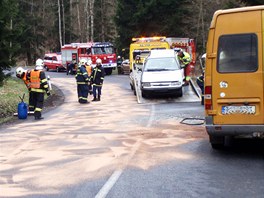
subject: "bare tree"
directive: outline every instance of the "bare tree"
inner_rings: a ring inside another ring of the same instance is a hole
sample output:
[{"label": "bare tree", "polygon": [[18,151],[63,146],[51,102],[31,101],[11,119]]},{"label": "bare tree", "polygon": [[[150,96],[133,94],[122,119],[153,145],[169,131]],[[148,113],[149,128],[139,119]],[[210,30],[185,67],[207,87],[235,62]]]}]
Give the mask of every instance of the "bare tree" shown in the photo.
[{"label": "bare tree", "polygon": [[79,7],[80,1],[78,1],[77,6],[77,17],[78,25],[78,29],[80,40],[81,43],[82,41],[82,31],[81,27],[80,12],[80,5]]},{"label": "bare tree", "polygon": [[101,0],[101,6],[100,10],[101,16],[101,36],[100,36],[102,41],[105,41],[105,20],[104,19],[105,15],[104,12],[105,14],[104,7],[104,0]]},{"label": "bare tree", "polygon": [[[72,16],[73,10],[73,0],[70,0],[70,12],[69,13],[70,17],[69,15],[70,20],[69,25],[71,29],[73,26],[72,20],[73,14]],[[69,34],[70,32],[69,39],[71,43],[72,40],[72,33],[70,30]]]},{"label": "bare tree", "polygon": [[63,28],[63,37],[62,41],[63,41],[62,43],[64,46],[65,42],[65,30],[66,32],[65,27],[65,11],[64,4],[64,0],[61,0],[62,4],[61,2],[62,6],[62,14]]},{"label": "bare tree", "polygon": [[93,41],[94,41],[94,0],[90,0],[90,7],[89,5],[90,9],[90,12],[89,10],[91,22],[90,31],[91,29],[91,35],[90,40]]},{"label": "bare tree", "polygon": [[60,46],[62,46],[62,39],[61,24],[61,11],[60,6],[61,8],[60,1],[61,0],[58,0],[58,12],[59,26],[59,38]]}]

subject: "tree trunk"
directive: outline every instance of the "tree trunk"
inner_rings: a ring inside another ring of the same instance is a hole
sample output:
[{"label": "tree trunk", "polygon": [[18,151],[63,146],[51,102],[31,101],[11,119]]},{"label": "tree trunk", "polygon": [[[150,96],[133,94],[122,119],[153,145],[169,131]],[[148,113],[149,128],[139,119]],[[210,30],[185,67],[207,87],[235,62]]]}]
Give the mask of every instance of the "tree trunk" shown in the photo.
[{"label": "tree trunk", "polygon": [[70,11],[69,16],[70,14],[69,19],[70,17],[69,21],[70,19],[69,24],[70,28],[68,28],[72,31],[69,31],[69,40],[71,44],[72,40],[72,35],[73,25],[72,21],[73,13],[73,7],[72,3],[73,5],[73,0],[70,0]]},{"label": "tree trunk", "polygon": [[91,35],[90,40],[93,41],[94,41],[94,0],[90,0],[90,9],[91,23],[91,28],[90,26],[91,31]]},{"label": "tree trunk", "polygon": [[58,10],[59,24],[59,36],[60,48],[62,45],[62,39],[61,24],[61,20],[60,5],[60,0],[58,0]]},{"label": "tree trunk", "polygon": [[82,42],[82,32],[81,28],[80,13],[80,9],[79,5],[80,1],[78,1],[77,6],[77,16],[78,26],[78,30],[79,34],[80,42]]},{"label": "tree trunk", "polygon": [[101,32],[101,41],[105,41],[105,30],[104,15],[104,2],[105,1],[101,0],[101,29],[102,27]]},{"label": "tree trunk", "polygon": [[86,18],[85,16],[86,31],[86,40],[88,43],[90,36],[90,24],[89,26],[90,22],[90,12],[89,14],[90,9],[88,9],[89,4],[89,0],[86,0],[85,3],[85,14]]},{"label": "tree trunk", "polygon": [[64,0],[61,0],[62,4],[62,17],[63,21],[62,19],[63,23],[63,37],[62,41],[63,41],[62,43],[64,46],[65,42],[65,30],[66,32],[65,27],[65,11],[64,4]]}]

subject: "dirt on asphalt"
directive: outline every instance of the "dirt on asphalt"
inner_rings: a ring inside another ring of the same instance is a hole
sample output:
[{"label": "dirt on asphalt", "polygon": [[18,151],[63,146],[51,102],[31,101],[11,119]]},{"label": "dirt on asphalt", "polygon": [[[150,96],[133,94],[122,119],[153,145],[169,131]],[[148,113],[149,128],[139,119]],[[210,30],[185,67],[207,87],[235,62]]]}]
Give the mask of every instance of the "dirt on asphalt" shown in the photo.
[{"label": "dirt on asphalt", "polygon": [[62,91],[57,87],[53,85],[52,86],[52,92],[53,94],[47,98],[44,102],[44,105],[43,112],[48,112],[50,110],[55,108],[60,105],[64,103],[65,97]]}]

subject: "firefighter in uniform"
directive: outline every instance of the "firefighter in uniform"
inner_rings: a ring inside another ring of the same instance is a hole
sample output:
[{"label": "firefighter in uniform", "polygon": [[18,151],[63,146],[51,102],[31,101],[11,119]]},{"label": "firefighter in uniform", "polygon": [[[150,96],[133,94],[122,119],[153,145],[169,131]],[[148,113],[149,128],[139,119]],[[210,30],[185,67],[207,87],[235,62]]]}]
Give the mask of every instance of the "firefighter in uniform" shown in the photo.
[{"label": "firefighter in uniform", "polygon": [[197,77],[196,82],[199,87],[201,90],[201,95],[202,93],[201,100],[201,105],[204,105],[204,76],[205,66],[206,54],[203,54],[201,58],[200,57],[200,61],[202,72],[202,74],[201,75]]},{"label": "firefighter in uniform", "polygon": [[92,101],[100,101],[101,97],[101,92],[103,84],[105,73],[104,68],[102,66],[102,60],[98,58],[96,61],[96,66],[93,70],[91,77],[91,81],[93,86],[93,97],[94,97]]},{"label": "firefighter in uniform", "polygon": [[30,72],[30,85],[33,98],[34,108],[34,114],[35,120],[40,120],[44,118],[41,116],[42,108],[43,110],[44,98],[44,93],[46,92],[47,95],[50,96],[50,93],[47,79],[43,70],[43,65],[44,67],[43,61],[42,59],[38,59],[36,62],[36,66],[35,69]]},{"label": "firefighter in uniform", "polygon": [[22,79],[24,82],[28,90],[29,94],[29,111],[32,112],[34,111],[34,104],[31,90],[30,85],[30,74],[31,70],[26,70],[21,67],[18,67],[16,70],[16,77]]},{"label": "firefighter in uniform", "polygon": [[201,90],[202,95],[201,98],[201,105],[204,105],[204,73],[202,73],[199,77],[198,76],[196,80],[197,84]]},{"label": "firefighter in uniform", "polygon": [[184,53],[181,49],[177,54],[178,57],[180,62],[182,63],[180,64],[184,65],[183,67],[184,69],[185,81],[184,85],[187,86],[185,85],[189,85],[189,82],[191,78],[189,72],[187,72],[189,65],[191,61],[191,57],[190,57],[189,53],[185,52]]},{"label": "firefighter in uniform", "polygon": [[118,56],[117,58],[117,62],[118,74],[121,74],[123,72],[121,70],[122,60],[121,56]]},{"label": "firefighter in uniform", "polygon": [[[92,61],[93,60],[89,59],[88,60],[85,65],[86,65],[86,69],[89,79],[90,79],[92,72],[93,68],[92,67]],[[90,82],[88,85],[90,95],[91,94],[93,93],[92,90],[92,86]]]},{"label": "firefighter in uniform", "polygon": [[79,103],[86,104],[84,103],[88,103],[88,93],[89,89],[88,86],[90,83],[89,77],[87,72],[85,64],[86,60],[82,59],[81,60],[77,69],[76,76],[75,76],[77,83],[77,87],[78,99]]}]

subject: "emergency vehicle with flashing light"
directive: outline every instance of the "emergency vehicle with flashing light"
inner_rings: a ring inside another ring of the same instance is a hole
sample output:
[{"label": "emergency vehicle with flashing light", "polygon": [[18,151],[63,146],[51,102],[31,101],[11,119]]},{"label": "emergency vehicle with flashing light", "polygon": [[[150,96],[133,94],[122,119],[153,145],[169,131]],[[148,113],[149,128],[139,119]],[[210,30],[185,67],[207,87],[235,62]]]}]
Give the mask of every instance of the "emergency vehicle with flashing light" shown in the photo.
[{"label": "emergency vehicle with flashing light", "polygon": [[86,60],[90,59],[92,62],[92,66],[95,67],[96,65],[96,61],[99,57],[102,61],[102,65],[104,68],[107,75],[108,75],[112,74],[112,70],[116,68],[117,67],[116,56],[116,55],[113,44],[109,42],[90,42],[86,43],[76,43],[66,44],[61,48],[62,58],[62,63],[65,68],[67,68],[67,65],[71,63],[72,61],[76,61],[78,64],[81,59],[86,59]]},{"label": "emergency vehicle with flashing light", "polygon": [[150,52],[150,50],[157,49],[170,49],[169,43],[166,41],[165,40],[166,37],[162,36],[156,36],[154,37],[146,37],[136,38],[132,38],[132,42],[130,45],[129,59],[130,63],[130,72],[134,68],[136,63],[143,64],[143,62],[146,57]]}]

